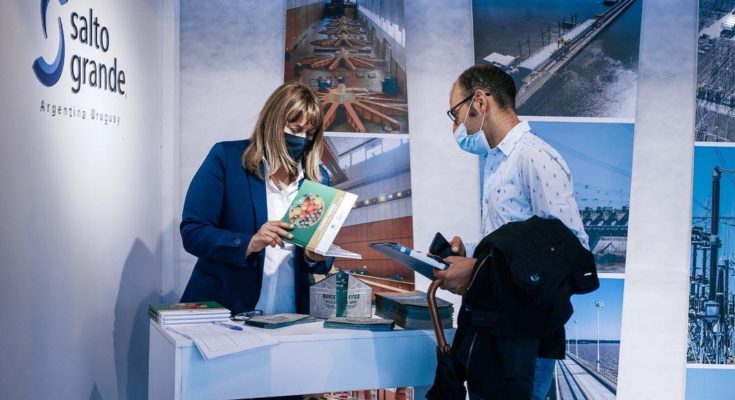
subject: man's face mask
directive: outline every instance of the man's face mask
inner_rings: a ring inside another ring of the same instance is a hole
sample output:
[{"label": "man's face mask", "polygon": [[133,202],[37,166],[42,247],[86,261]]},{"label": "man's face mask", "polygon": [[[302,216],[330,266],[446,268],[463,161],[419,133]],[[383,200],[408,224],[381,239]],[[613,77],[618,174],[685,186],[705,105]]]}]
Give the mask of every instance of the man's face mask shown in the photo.
[{"label": "man's face mask", "polygon": [[474,99],[473,97],[464,120],[455,131],[454,134],[455,139],[459,147],[466,152],[477,155],[482,155],[486,154],[490,151],[490,147],[482,129],[484,125],[485,114],[483,114],[481,127],[477,131],[470,135],[468,135],[467,129],[465,123],[469,115]]}]

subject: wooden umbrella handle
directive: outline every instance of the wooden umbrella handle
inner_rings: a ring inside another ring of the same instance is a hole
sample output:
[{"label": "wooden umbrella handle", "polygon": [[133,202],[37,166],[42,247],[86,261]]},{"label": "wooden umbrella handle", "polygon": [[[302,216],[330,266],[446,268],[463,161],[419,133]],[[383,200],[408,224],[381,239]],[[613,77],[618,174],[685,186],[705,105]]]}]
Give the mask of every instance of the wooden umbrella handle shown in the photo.
[{"label": "wooden umbrella handle", "polygon": [[428,305],[437,341],[437,345],[440,352],[445,353],[449,352],[450,348],[447,344],[445,336],[440,317],[439,318],[438,308],[436,302],[436,292],[440,285],[440,280],[434,280],[430,286],[427,295]]}]

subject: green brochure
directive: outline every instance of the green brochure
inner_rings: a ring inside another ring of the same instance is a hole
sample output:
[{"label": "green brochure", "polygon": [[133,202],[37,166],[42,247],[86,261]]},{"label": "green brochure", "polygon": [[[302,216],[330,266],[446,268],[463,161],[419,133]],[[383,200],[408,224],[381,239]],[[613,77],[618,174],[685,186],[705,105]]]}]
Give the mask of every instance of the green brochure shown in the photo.
[{"label": "green brochure", "polygon": [[376,331],[388,331],[393,330],[395,323],[393,320],[370,318],[348,317],[333,317],[323,322],[323,326],[326,328],[347,329],[352,329]]},{"label": "green brochure", "polygon": [[291,232],[294,238],[285,240],[323,256],[357,259],[363,258],[358,254],[350,252],[332,244],[357,199],[357,195],[343,191],[308,180],[304,180],[294,200],[281,220],[295,226]]},{"label": "green brochure", "polygon": [[292,325],[306,323],[314,322],[318,320],[308,315],[290,313],[282,313],[278,314],[266,315],[253,317],[244,321],[244,324],[261,328],[270,329],[275,329]]}]

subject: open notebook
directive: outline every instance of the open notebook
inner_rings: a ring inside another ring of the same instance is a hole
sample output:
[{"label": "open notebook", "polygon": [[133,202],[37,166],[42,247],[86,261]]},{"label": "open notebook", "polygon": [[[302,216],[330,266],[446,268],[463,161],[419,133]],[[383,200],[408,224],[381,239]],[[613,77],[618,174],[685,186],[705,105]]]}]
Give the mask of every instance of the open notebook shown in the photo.
[{"label": "open notebook", "polygon": [[276,338],[261,330],[233,323],[227,327],[222,324],[208,323],[193,324],[170,326],[166,328],[182,335],[192,340],[205,359],[209,360],[240,352],[273,346],[279,343]]}]

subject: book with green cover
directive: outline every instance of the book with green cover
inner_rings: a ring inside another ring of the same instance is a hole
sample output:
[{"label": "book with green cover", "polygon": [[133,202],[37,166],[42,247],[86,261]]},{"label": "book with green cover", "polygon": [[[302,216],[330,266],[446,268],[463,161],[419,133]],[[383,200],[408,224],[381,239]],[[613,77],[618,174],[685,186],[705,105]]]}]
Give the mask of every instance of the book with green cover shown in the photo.
[{"label": "book with green cover", "polygon": [[347,329],[352,329],[376,331],[386,331],[393,330],[395,323],[393,320],[387,319],[365,318],[349,317],[332,317],[324,322],[324,328]]},{"label": "book with green cover", "polygon": [[292,232],[293,238],[284,240],[321,255],[327,256],[356,259],[362,259],[361,255],[344,250],[332,244],[357,199],[357,195],[337,189],[308,180],[304,180],[282,220],[294,226]]},{"label": "book with green cover", "polygon": [[253,317],[243,322],[247,325],[268,329],[275,329],[297,324],[314,322],[318,319],[308,316],[310,315],[287,313],[283,313],[279,314],[267,315]]}]

